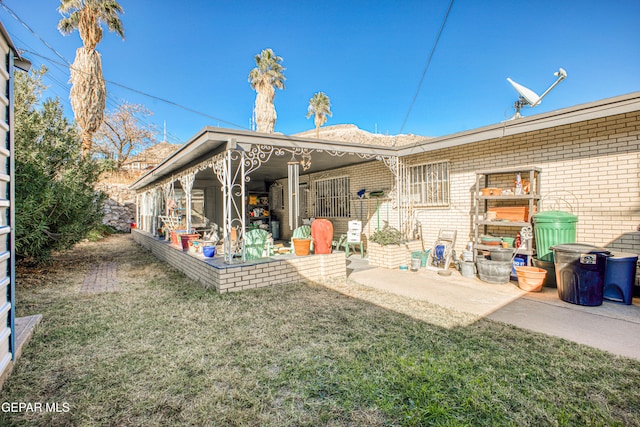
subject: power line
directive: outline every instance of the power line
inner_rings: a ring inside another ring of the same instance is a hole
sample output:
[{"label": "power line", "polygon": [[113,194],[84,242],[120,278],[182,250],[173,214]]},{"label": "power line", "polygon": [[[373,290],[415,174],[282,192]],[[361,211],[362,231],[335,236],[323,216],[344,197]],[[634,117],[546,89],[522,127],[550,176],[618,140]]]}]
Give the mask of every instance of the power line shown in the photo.
[{"label": "power line", "polygon": [[25,22],[14,12],[0,0],[0,6],[4,9],[15,19],[20,23],[31,33],[60,58],[65,62],[67,66],[70,65],[63,55],[62,55],[56,50],[51,46],[41,37]]},{"label": "power line", "polygon": [[[62,67],[65,69],[70,69],[71,63],[34,30],[12,10],[0,0],[0,5],[16,20],[34,36],[39,40],[50,50],[63,61]],[[69,86],[67,85],[55,77],[51,71],[44,76],[67,92]],[[119,101],[113,97],[114,96],[107,91],[107,104],[114,110],[120,105]],[[60,64],[41,55],[31,52],[33,54],[50,61],[56,69],[61,70]],[[138,116],[138,120],[148,126],[151,126],[149,122]],[[61,99],[65,99],[68,104],[68,97],[62,97],[55,90],[51,90]],[[23,44],[25,46],[29,47],[28,43],[19,39]],[[180,138],[174,137],[179,142],[181,142]],[[30,51],[22,49],[28,53]],[[41,65],[45,65],[42,61]]]},{"label": "power line", "polygon": [[427,61],[426,65],[414,96],[404,119],[399,133],[401,134],[403,131],[406,123],[419,94],[422,84],[424,80],[434,54],[441,35],[443,31],[453,4],[455,0],[451,0],[436,38]]},{"label": "power line", "polygon": [[[166,99],[144,92],[110,80],[105,79],[105,82],[121,88],[168,104],[182,109],[189,112],[230,125],[239,129],[250,130],[246,127],[234,123],[208,114]],[[24,52],[34,55],[58,65],[65,66],[70,69],[74,66],[63,64],[53,59],[29,50],[24,50]],[[82,70],[73,69],[76,71],[82,72]]]},{"label": "power line", "polygon": [[[185,106],[169,100],[132,88],[122,84],[105,79],[106,82],[124,89],[156,100],[185,110],[192,113],[221,122],[240,129],[251,130],[246,127],[234,123]],[[11,9],[0,0],[0,6],[4,9],[15,19],[57,56],[64,62],[62,63],[32,51],[24,50],[24,52],[37,56],[50,62],[71,69],[72,66],[67,59],[54,48],[43,38],[38,34]]]}]

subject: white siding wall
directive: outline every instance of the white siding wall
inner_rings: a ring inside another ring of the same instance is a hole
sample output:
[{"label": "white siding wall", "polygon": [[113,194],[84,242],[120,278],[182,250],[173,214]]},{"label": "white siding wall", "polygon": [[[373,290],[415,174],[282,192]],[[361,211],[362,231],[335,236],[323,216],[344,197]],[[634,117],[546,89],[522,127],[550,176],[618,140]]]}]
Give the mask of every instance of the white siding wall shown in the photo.
[{"label": "white siding wall", "polygon": [[0,378],[11,365],[14,342],[13,336],[14,322],[13,285],[14,255],[13,246],[14,238],[12,232],[15,228],[13,217],[13,195],[11,177],[13,170],[13,163],[11,150],[13,146],[13,139],[11,134],[13,109],[10,104],[11,96],[11,89],[10,79],[12,71],[13,53],[4,37],[0,36],[0,179]]}]

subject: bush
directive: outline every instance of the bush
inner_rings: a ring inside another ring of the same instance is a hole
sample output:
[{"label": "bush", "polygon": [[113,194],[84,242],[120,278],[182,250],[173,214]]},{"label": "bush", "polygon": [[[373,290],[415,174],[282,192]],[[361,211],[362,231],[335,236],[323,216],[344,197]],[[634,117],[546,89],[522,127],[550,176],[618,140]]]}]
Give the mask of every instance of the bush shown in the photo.
[{"label": "bush", "polygon": [[81,141],[76,129],[64,116],[59,99],[42,100],[43,87],[41,80],[46,68],[26,74],[17,72],[15,83],[15,162],[16,255],[21,258],[31,258],[38,262],[46,261],[53,250],[67,249],[85,237],[89,230],[101,224],[103,194],[93,188],[101,171],[100,165],[89,157],[81,155]]},{"label": "bush", "polygon": [[87,240],[94,242],[99,240],[110,235],[122,233],[116,229],[112,226],[104,224],[101,224],[96,226],[89,231],[86,236]]},{"label": "bush", "polygon": [[398,229],[389,226],[388,222],[385,221],[384,227],[380,230],[373,233],[369,239],[371,241],[378,244],[382,245],[386,245],[399,244],[403,242],[402,234]]}]

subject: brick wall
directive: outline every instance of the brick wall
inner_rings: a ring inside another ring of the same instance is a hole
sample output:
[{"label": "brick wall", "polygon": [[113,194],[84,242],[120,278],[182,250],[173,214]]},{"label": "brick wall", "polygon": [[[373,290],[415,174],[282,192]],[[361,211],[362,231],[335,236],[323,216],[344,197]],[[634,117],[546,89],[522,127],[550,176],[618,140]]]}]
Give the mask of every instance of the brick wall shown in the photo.
[{"label": "brick wall", "polygon": [[[635,112],[502,138],[479,142],[467,145],[414,156],[413,161],[432,161],[448,159],[451,163],[452,207],[442,212],[431,210],[422,211],[420,217],[427,226],[429,236],[434,239],[437,228],[456,223],[459,238],[458,247],[463,246],[465,237],[470,237],[471,231],[470,213],[473,207],[472,198],[476,170],[522,165],[534,165],[540,167],[541,193],[543,197],[553,192],[569,192],[573,210],[579,217],[577,228],[577,239],[581,242],[604,246],[608,246],[627,233],[635,231],[640,223],[640,176],[639,172],[640,158],[640,112]],[[640,253],[640,246],[636,245],[635,252]],[[552,207],[543,203],[543,209]]]},{"label": "brick wall", "polygon": [[[577,228],[577,241],[618,249],[623,239],[625,251],[640,253],[640,240],[623,237],[635,232],[640,224],[640,112],[630,112],[501,138],[497,138],[405,157],[404,162],[415,164],[446,160],[450,161],[451,202],[448,208],[415,208],[417,217],[421,222],[427,247],[434,242],[440,228],[454,228],[458,230],[457,251],[463,250],[472,235],[471,215],[473,208],[473,194],[475,183],[475,171],[513,166],[534,165],[543,169],[540,175],[542,196],[561,191],[576,197],[572,209],[579,217]],[[310,190],[315,177],[339,176],[347,174],[351,177],[351,219],[360,217],[360,202],[355,194],[361,189],[374,190],[384,189],[387,194],[395,188],[394,176],[382,162],[373,162],[340,169],[323,174],[304,175],[301,180],[310,182]],[[388,219],[391,225],[397,226],[397,211],[388,200],[363,200],[363,233],[371,235],[377,228],[379,217],[381,224]],[[334,225],[334,234],[346,233],[348,219],[330,219]],[[284,224],[283,236],[291,236],[286,226],[286,208],[280,214]],[[313,193],[309,194],[309,202],[313,204]]]},{"label": "brick wall", "polygon": [[264,259],[243,264],[225,265],[220,258],[208,260],[202,256],[183,252],[176,247],[141,230],[132,230],[133,237],[136,242],[152,252],[158,258],[184,273],[188,277],[203,284],[206,288],[210,288],[222,293],[249,289],[280,284],[319,281],[328,278],[346,278],[346,263],[344,253],[340,252],[324,255],[313,255],[305,257],[285,256],[279,256],[268,260]]},{"label": "brick wall", "polygon": [[[311,218],[314,214],[315,205],[314,181],[321,179],[348,175],[350,179],[350,218],[328,218],[332,222],[334,229],[334,237],[337,238],[341,234],[346,234],[349,220],[358,219],[363,222],[363,233],[368,236],[377,230],[379,224],[381,229],[387,221],[391,226],[398,227],[398,212],[393,206],[393,201],[390,197],[390,192],[395,189],[395,177],[382,161],[374,161],[326,172],[300,175],[300,183],[308,183],[309,192],[308,197],[308,208]],[[281,234],[285,239],[289,239],[293,232],[288,225],[288,200],[285,193],[285,210],[274,210],[281,220]],[[372,198],[360,200],[357,196],[357,192],[362,189],[369,191],[384,191],[385,195],[379,198]],[[287,179],[277,181],[287,189]]]}]

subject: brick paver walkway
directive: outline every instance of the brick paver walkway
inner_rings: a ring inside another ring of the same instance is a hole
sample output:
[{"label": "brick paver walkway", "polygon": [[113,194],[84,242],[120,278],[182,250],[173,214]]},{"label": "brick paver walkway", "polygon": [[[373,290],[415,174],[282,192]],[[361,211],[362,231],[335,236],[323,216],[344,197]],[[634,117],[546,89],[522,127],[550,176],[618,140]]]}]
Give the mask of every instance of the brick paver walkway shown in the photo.
[{"label": "brick paver walkway", "polygon": [[95,293],[117,291],[117,262],[101,262],[103,263],[93,264],[84,280],[80,292]]}]

